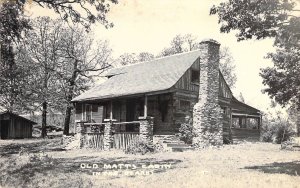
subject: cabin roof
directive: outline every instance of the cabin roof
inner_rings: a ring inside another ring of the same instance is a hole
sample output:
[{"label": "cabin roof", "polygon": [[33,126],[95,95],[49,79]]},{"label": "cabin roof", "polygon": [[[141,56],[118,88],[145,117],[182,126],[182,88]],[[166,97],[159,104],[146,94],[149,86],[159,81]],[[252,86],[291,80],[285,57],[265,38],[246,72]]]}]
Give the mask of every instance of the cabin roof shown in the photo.
[{"label": "cabin roof", "polygon": [[[151,93],[156,92],[167,91],[173,87],[177,82],[199,57],[201,52],[198,49],[193,51],[187,52],[159,58],[146,62],[139,63],[120,67],[109,70],[106,75],[109,79],[78,96],[73,99],[72,102],[90,101],[97,100],[102,100],[126,96]],[[239,101],[233,97],[232,104],[233,109],[237,112],[259,114],[260,111]],[[225,82],[231,93],[232,93],[230,89],[225,80]]]},{"label": "cabin roof", "polygon": [[17,117],[32,124],[38,124],[35,122],[30,120],[19,115],[9,111],[3,111],[1,112],[0,113],[0,117],[6,114],[8,114],[12,116]]},{"label": "cabin roof", "polygon": [[198,50],[177,54],[161,58],[155,59],[151,61],[140,63],[135,64],[112,69],[105,75],[110,77],[107,81],[94,87],[80,95],[72,100],[73,102],[77,102],[89,100],[105,99],[118,97],[139,94],[155,92],[168,90],[169,89],[176,84],[176,83],[192,65],[199,56],[201,52]]}]

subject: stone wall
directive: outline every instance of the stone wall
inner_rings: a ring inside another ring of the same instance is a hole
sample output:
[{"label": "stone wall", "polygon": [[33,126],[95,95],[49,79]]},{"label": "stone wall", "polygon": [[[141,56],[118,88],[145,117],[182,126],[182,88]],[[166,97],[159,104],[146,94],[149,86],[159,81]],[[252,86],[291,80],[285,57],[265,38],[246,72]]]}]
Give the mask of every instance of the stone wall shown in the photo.
[{"label": "stone wall", "polygon": [[218,102],[219,82],[219,50],[220,44],[213,40],[207,40],[200,43],[200,69],[199,98],[193,109],[193,131],[196,136],[193,139],[193,145],[197,148],[201,148],[213,145],[223,145],[223,132],[222,117],[221,108]]}]

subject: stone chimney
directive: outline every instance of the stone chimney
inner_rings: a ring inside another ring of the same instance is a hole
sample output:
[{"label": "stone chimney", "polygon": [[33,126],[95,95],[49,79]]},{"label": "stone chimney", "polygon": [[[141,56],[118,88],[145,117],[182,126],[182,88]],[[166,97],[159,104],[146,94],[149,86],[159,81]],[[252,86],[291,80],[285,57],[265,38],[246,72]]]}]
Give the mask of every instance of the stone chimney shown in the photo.
[{"label": "stone chimney", "polygon": [[205,40],[200,43],[200,75],[199,96],[198,101],[195,105],[193,109],[193,131],[194,135],[193,142],[194,147],[199,148],[203,148],[208,146],[217,145],[223,145],[223,128],[222,119],[221,108],[218,102],[219,86],[219,51],[220,45],[217,41],[209,39],[211,40]]}]

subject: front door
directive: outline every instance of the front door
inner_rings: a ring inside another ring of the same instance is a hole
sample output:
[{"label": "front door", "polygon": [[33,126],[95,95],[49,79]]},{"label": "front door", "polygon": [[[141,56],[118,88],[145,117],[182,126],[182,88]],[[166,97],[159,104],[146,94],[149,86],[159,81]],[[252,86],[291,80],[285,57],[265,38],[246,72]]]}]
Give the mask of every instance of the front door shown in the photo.
[{"label": "front door", "polygon": [[126,120],[127,122],[134,121],[135,109],[135,100],[131,99],[130,99],[126,101]]},{"label": "front door", "polygon": [[8,137],[8,132],[9,128],[10,120],[2,120],[0,124],[0,132],[1,136],[0,134],[1,139],[7,139]]}]

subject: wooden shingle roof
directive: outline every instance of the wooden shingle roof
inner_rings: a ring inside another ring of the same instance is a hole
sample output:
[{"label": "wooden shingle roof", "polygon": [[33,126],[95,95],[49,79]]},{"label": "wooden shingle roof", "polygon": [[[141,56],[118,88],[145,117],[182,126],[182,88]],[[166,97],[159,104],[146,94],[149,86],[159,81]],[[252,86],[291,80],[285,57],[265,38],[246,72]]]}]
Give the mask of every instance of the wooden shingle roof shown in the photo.
[{"label": "wooden shingle roof", "polygon": [[105,99],[131,95],[148,93],[168,90],[169,89],[176,84],[176,83],[184,74],[191,66],[200,55],[200,51],[198,50],[189,52],[183,53],[156,59],[146,62],[131,65],[113,69],[108,72],[106,76],[110,77],[107,81],[94,87],[82,94],[72,100],[73,102],[77,102],[90,100]]}]

